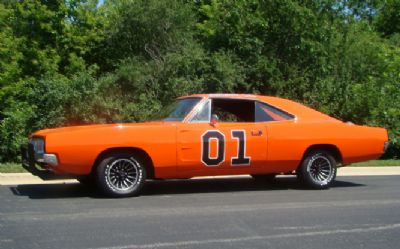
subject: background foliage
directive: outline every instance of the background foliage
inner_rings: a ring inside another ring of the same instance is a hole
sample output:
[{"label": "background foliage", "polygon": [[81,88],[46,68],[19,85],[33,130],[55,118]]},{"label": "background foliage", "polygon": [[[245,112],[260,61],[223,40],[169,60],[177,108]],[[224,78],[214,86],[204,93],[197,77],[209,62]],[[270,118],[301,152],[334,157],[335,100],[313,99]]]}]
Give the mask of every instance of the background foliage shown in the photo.
[{"label": "background foliage", "polygon": [[280,96],[299,101],[345,121],[386,127],[396,145],[386,157],[400,158],[400,0],[240,0],[236,1],[196,0],[110,0],[99,3],[95,0],[0,0],[0,162],[17,161],[20,144],[26,142],[28,134],[38,129],[78,124],[143,121],[176,96],[202,92],[225,92],[254,93]]}]

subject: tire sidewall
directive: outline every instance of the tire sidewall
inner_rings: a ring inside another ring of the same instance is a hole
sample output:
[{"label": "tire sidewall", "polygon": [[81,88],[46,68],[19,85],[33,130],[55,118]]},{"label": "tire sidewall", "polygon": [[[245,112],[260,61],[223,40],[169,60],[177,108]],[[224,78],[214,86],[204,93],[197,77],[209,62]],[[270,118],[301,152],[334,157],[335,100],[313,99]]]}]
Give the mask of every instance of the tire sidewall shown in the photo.
[{"label": "tire sidewall", "polygon": [[[137,196],[142,188],[146,180],[147,172],[142,159],[138,156],[134,155],[122,154],[113,154],[106,157],[102,160],[97,168],[96,172],[97,178],[97,182],[99,187],[106,195],[114,197],[120,197]],[[131,160],[137,164],[138,168],[138,178],[136,183],[133,187],[126,190],[122,190],[118,189],[111,185],[107,177],[107,173],[110,169],[113,162],[120,159],[126,159]]]}]

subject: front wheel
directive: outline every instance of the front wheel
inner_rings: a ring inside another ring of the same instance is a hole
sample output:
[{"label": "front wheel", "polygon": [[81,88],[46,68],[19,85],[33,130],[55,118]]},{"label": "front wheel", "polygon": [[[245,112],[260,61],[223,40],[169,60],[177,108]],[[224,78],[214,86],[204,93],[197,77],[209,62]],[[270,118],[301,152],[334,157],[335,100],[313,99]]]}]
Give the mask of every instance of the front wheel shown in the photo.
[{"label": "front wheel", "polygon": [[336,176],[337,166],[336,160],[334,158],[329,152],[323,151],[314,151],[307,154],[304,159],[297,173],[299,179],[303,182],[309,187],[316,189],[325,189],[330,187]]},{"label": "front wheel", "polygon": [[107,157],[101,161],[98,167],[96,172],[99,186],[102,191],[106,194],[110,196],[116,197],[120,197],[135,196],[139,194],[145,182],[147,174],[146,173],[146,169],[143,162],[140,157],[132,155],[124,154],[114,154]]}]

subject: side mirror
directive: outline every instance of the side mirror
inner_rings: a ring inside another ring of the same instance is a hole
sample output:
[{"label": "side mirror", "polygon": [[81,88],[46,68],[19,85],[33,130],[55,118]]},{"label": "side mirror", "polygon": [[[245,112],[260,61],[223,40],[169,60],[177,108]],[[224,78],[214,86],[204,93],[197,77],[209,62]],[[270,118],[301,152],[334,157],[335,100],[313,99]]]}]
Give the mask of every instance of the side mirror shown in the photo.
[{"label": "side mirror", "polygon": [[216,114],[212,114],[211,116],[210,125],[213,125],[211,126],[215,127],[219,120],[218,116]]}]

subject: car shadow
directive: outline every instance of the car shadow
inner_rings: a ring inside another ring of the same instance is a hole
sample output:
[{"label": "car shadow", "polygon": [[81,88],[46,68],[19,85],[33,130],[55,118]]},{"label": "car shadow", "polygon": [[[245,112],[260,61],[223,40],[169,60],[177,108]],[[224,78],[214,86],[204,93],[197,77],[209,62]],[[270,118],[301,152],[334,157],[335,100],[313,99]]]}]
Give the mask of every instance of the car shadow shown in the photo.
[{"label": "car shadow", "polygon": [[[273,182],[264,182],[256,181],[249,177],[215,178],[185,179],[148,181],[141,193],[142,196],[163,195],[176,195],[181,194],[204,193],[234,192],[255,191],[297,190],[310,190],[297,181],[296,177],[284,176],[286,177],[277,177]],[[103,194],[98,192],[94,187],[90,187],[77,183],[64,183],[60,184],[26,184],[9,187],[13,194],[19,196],[25,196],[34,199],[78,198],[88,197],[91,198],[107,198]],[[340,180],[336,180],[331,188],[360,187],[366,185]]]},{"label": "car shadow", "polygon": [[100,193],[93,188],[87,187],[79,183],[53,183],[51,184],[23,184],[15,186],[10,187],[10,189],[14,195],[21,196],[26,196],[32,199],[46,199],[69,198],[77,198],[86,197],[97,198],[101,198]]}]

